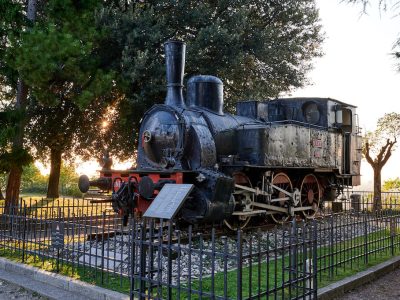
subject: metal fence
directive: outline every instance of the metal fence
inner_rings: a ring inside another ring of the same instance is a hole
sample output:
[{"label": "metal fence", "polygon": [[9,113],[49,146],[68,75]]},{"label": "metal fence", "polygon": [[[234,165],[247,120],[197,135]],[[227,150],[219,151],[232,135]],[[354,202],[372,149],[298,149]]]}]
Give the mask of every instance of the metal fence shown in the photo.
[{"label": "metal fence", "polygon": [[128,294],[133,298],[150,299],[315,299],[318,288],[349,274],[355,272],[400,253],[400,212],[396,195],[391,196],[391,203],[378,213],[370,210],[370,199],[368,195],[361,195],[362,206],[356,209],[342,201],[342,212],[334,213],[329,209],[322,211],[321,216],[313,220],[303,220],[299,217],[282,226],[270,226],[243,231],[225,231],[215,228],[199,231],[195,227],[178,228],[172,223],[160,220],[132,220],[124,227],[121,218],[112,212],[107,204],[78,200],[46,201],[26,201],[8,211],[0,206],[0,255],[73,277]]},{"label": "metal fence", "polygon": [[292,299],[308,297],[316,298],[316,261],[317,239],[315,222],[311,225],[291,223],[281,228],[276,228],[267,232],[258,231],[249,233],[245,233],[240,230],[231,236],[220,236],[214,228],[208,233],[200,233],[194,234],[191,226],[185,231],[174,231],[172,223],[153,220],[134,226],[132,264],[132,294],[141,299],[153,298],[158,299],[234,299],[285,298]]},{"label": "metal fence", "polygon": [[[326,202],[325,204],[324,211],[327,212],[354,211],[352,212],[365,211],[371,212],[374,211],[374,193],[371,191],[356,191],[350,190],[341,194],[336,201],[332,202]],[[389,209],[394,210],[400,209],[400,192],[382,192],[380,197],[381,199],[381,210],[387,210]]]}]

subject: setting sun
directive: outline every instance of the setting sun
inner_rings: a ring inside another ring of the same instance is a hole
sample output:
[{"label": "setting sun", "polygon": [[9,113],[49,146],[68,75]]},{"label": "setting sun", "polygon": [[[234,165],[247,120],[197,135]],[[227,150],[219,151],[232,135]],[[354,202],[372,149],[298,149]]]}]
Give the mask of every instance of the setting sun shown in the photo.
[{"label": "setting sun", "polygon": [[[91,178],[95,178],[98,176],[99,172],[98,172],[101,168],[97,160],[91,160],[89,161],[78,161],[75,165],[75,172],[79,175],[86,175],[90,177]],[[132,167],[133,163],[132,161],[126,161],[122,162],[116,161],[113,165],[113,169],[119,170],[123,170],[128,169]],[[49,175],[50,173],[50,166],[44,164],[38,161],[35,161],[35,165],[39,170],[42,175]]]}]

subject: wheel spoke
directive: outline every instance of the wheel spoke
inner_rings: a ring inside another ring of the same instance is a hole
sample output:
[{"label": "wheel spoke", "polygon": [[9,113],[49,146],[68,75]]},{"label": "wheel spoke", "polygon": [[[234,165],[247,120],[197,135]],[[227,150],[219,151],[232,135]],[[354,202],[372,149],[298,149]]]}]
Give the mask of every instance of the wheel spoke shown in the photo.
[{"label": "wheel spoke", "polygon": [[[288,176],[284,173],[279,173],[274,176],[272,180],[272,184],[286,191],[291,193],[293,189],[292,184]],[[271,215],[271,217],[274,221],[274,222],[282,224],[290,219],[290,216],[286,213],[275,213]],[[272,195],[272,199],[282,198],[287,197],[287,195],[280,191],[276,190],[274,190]],[[281,200],[283,201],[274,202],[271,204],[275,206],[284,207],[285,205],[285,201]]]},{"label": "wheel spoke", "polygon": [[[243,217],[236,216],[232,216],[228,219],[225,219],[224,222],[227,227],[232,230],[242,229],[246,227],[248,224],[251,218],[251,216]],[[247,175],[241,172],[237,172],[232,174],[235,184],[244,185],[242,186],[252,187],[251,181],[250,180]],[[246,196],[243,194],[236,194],[234,195],[235,199],[235,207],[234,211],[241,211],[245,208],[249,209],[249,207],[245,207],[241,204]]]},{"label": "wheel spoke", "polygon": [[309,174],[304,177],[300,188],[301,192],[301,201],[300,201],[302,206],[310,206],[313,208],[303,211],[302,212],[305,218],[313,218],[317,212],[320,200],[320,187],[318,181],[314,174]]}]

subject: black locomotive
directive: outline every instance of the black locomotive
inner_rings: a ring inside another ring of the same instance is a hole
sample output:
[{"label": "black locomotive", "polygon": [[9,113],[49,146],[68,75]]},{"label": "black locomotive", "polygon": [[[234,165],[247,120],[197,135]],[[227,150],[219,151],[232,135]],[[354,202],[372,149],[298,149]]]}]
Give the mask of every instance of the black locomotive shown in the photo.
[{"label": "black locomotive", "polygon": [[86,192],[90,185],[113,191],[112,197],[114,208],[126,216],[132,212],[142,215],[166,183],[182,184],[189,183],[196,187],[179,212],[178,219],[191,223],[225,223],[229,228],[245,227],[252,216],[269,217],[276,222],[284,222],[296,214],[309,218],[313,218],[323,201],[331,201],[346,187],[360,185],[361,140],[358,124],[358,117],[354,106],[330,98],[294,98],[238,102],[236,115],[224,112],[223,83],[219,78],[212,76],[194,76],[188,80],[185,100],[183,96],[183,79],[185,59],[185,43],[178,41],[167,41],[165,45],[167,72],[167,95],[164,104],[153,106],[143,117],[140,128],[137,161],[137,168],[123,171],[102,168],[100,179],[89,182],[86,176],[81,177],[79,186],[82,192]]}]

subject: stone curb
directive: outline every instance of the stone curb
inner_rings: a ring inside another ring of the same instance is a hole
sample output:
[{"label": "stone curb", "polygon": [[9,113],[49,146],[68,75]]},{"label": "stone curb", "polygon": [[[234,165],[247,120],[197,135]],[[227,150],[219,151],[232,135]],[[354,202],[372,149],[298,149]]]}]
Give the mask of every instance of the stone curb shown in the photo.
[{"label": "stone curb", "polygon": [[325,287],[318,290],[318,300],[329,300],[341,297],[345,293],[369,282],[373,281],[386,274],[394,270],[400,266],[400,256],[397,256],[387,261],[372,267],[366,270],[329,285]]},{"label": "stone curb", "polygon": [[65,276],[53,273],[20,263],[14,262],[4,258],[0,257],[0,269],[3,270],[26,277],[31,280],[50,285],[57,288],[76,294],[89,299],[104,300],[122,300],[129,299],[129,296],[124,294],[93,285]]}]

